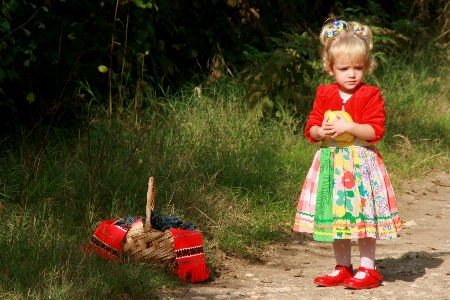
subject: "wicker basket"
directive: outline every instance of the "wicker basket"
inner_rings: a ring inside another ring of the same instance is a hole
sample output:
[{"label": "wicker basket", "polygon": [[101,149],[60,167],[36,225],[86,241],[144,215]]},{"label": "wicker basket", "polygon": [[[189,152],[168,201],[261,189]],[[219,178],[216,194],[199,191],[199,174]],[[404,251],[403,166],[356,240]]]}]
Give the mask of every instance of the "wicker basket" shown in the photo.
[{"label": "wicker basket", "polygon": [[167,230],[163,232],[159,230],[151,229],[151,212],[153,211],[155,202],[155,193],[154,178],[150,177],[148,186],[145,227],[139,228],[131,228],[126,235],[123,250],[125,257],[141,262],[149,263],[150,262],[169,262],[175,258],[173,245],[174,241],[171,232]]}]

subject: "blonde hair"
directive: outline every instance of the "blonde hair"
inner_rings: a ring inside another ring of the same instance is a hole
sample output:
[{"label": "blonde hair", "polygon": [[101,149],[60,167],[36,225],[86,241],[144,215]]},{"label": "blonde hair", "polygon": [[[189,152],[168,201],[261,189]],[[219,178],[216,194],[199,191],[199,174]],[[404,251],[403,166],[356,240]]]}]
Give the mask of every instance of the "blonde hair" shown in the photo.
[{"label": "blonde hair", "polygon": [[324,25],[318,39],[324,47],[321,54],[325,70],[331,72],[336,58],[346,54],[351,57],[352,61],[363,62],[367,75],[372,72],[376,65],[374,60],[370,58],[370,51],[373,46],[373,37],[371,29],[367,25],[363,25],[356,22],[347,22],[340,20],[338,20]]}]

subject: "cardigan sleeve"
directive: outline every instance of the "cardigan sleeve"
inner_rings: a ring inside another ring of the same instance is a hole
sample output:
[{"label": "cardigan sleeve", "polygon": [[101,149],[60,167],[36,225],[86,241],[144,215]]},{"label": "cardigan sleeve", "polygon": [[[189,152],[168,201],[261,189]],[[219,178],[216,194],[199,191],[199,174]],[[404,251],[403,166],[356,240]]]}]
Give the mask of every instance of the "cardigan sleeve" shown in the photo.
[{"label": "cardigan sleeve", "polygon": [[326,91],[327,85],[320,85],[317,89],[316,93],[316,97],[313,104],[313,108],[309,115],[306,125],[305,130],[305,135],[308,140],[312,143],[318,142],[311,137],[310,132],[311,127],[316,125],[318,126],[322,126],[323,119],[324,119],[326,95]]},{"label": "cardigan sleeve", "polygon": [[375,132],[375,139],[366,141],[372,144],[379,142],[383,136],[385,131],[385,118],[384,101],[380,94],[380,90],[376,87],[372,87],[366,91],[365,99],[368,99],[362,111],[362,123],[371,125]]}]

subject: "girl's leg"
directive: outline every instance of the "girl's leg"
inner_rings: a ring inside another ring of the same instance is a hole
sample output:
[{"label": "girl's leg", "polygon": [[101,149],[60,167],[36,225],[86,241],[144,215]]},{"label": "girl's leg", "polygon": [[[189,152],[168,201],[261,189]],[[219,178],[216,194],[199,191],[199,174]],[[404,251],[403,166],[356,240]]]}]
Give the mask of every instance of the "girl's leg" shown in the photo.
[{"label": "girl's leg", "polygon": [[[374,269],[375,267],[375,261],[376,243],[376,239],[370,238],[359,238],[358,241],[360,253],[360,266],[370,269]],[[361,272],[356,272],[358,273],[354,277],[358,279],[363,279],[365,275],[365,273]]]},{"label": "girl's leg", "polygon": [[333,242],[334,254],[335,252],[336,265],[335,270],[331,273],[327,275],[315,278],[314,283],[320,286],[328,286],[326,287],[343,285],[345,280],[353,278],[353,270],[351,264],[351,242],[348,238],[347,240],[337,240]]},{"label": "girl's leg", "polygon": [[[335,254],[336,265],[342,265],[340,266],[350,267],[351,265],[351,240],[349,239],[344,239],[340,240],[335,240],[333,243],[334,254]],[[339,274],[339,270],[336,270],[329,274],[329,276],[335,276]]]}]

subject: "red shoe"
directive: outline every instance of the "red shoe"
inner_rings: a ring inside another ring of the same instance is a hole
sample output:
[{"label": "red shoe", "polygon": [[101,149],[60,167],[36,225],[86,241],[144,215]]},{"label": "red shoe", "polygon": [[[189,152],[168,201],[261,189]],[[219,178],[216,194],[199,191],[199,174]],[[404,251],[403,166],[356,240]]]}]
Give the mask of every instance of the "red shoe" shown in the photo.
[{"label": "red shoe", "polygon": [[352,289],[369,289],[378,287],[380,284],[381,279],[382,281],[382,277],[378,272],[376,266],[375,269],[371,269],[363,267],[359,267],[358,270],[359,272],[363,272],[365,273],[365,277],[363,279],[351,278],[344,281],[343,284],[345,286]]},{"label": "red shoe", "polygon": [[343,284],[344,280],[348,279],[353,277],[353,268],[352,266],[346,267],[347,266],[336,265],[335,270],[339,270],[339,273],[335,276],[331,276],[327,275],[320,277],[318,277],[314,279],[314,283],[320,286],[332,287],[333,286],[339,286]]}]

